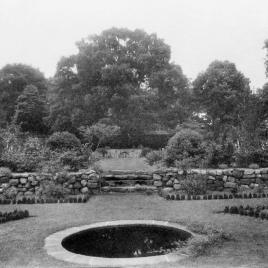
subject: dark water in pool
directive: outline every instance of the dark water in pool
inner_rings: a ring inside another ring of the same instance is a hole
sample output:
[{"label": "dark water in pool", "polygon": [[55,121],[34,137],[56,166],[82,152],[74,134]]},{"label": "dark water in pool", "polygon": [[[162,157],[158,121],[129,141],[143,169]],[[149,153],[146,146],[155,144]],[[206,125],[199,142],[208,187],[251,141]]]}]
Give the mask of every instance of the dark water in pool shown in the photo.
[{"label": "dark water in pool", "polygon": [[186,242],[191,236],[191,234],[185,231],[173,228],[153,225],[125,225],[121,226],[107,226],[85,230],[71,235],[63,239],[62,246],[69,251],[75,253],[89,256],[113,258],[119,258],[142,257],[166,254],[184,246]]}]

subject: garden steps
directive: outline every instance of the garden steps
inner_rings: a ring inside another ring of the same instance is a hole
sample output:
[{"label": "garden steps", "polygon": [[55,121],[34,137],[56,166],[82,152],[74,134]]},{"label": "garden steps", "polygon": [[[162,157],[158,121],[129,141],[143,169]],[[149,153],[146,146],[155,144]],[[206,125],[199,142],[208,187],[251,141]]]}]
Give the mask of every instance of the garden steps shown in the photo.
[{"label": "garden steps", "polygon": [[102,179],[101,188],[103,191],[110,192],[108,191],[115,192],[125,192],[146,191],[151,190],[155,191],[157,189],[156,188],[153,184],[153,178],[152,173],[148,172],[140,171],[118,170],[112,170],[114,171],[107,172],[103,174],[102,175]]},{"label": "garden steps", "polygon": [[135,186],[105,186],[101,188],[101,191],[104,192],[123,192],[121,193],[128,192],[141,192],[152,191],[156,191],[157,189],[157,187],[153,186],[141,186],[143,185],[137,186],[137,185]]}]

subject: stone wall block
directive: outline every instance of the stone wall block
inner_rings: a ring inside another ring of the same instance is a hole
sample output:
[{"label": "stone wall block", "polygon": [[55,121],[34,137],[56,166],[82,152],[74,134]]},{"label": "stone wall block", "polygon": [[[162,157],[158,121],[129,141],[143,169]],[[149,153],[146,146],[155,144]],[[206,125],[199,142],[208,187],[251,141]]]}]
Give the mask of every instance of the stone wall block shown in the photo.
[{"label": "stone wall block", "polygon": [[254,174],[255,170],[254,172],[254,169],[244,169],[244,175],[250,175]]},{"label": "stone wall block", "polygon": [[153,180],[158,181],[156,180],[161,180],[162,179],[161,175],[157,174],[153,174]]},{"label": "stone wall block", "polygon": [[173,186],[175,190],[180,190],[182,188],[181,185],[182,184],[174,184]]},{"label": "stone wall block", "polygon": [[260,169],[259,169],[261,174],[268,174],[268,168],[262,168]]},{"label": "stone wall block", "polygon": [[28,179],[24,177],[21,177],[20,179],[20,183],[24,185],[26,184]]},{"label": "stone wall block", "polygon": [[38,181],[34,180],[35,181],[31,181],[31,185],[34,186],[38,185]]},{"label": "stone wall block", "polygon": [[158,180],[154,181],[154,186],[159,187],[160,187],[164,184],[161,182],[163,181]]},{"label": "stone wall block", "polygon": [[235,177],[233,177],[229,176],[227,180],[229,182],[233,182],[233,184],[236,180]]},{"label": "stone wall block", "polygon": [[88,193],[89,190],[88,187],[84,187],[81,189],[81,193],[84,194]]},{"label": "stone wall block", "polygon": [[10,179],[9,182],[10,185],[17,186],[19,183],[19,179]]},{"label": "stone wall block", "polygon": [[235,169],[231,172],[234,177],[238,178],[242,178],[244,174],[244,171],[239,169]]},{"label": "stone wall block", "polygon": [[70,184],[74,184],[76,181],[76,177],[75,176],[71,176],[68,180],[69,185]]},{"label": "stone wall block", "polygon": [[224,185],[225,188],[237,188],[237,184],[233,182],[226,182]]},{"label": "stone wall block", "polygon": [[169,181],[170,177],[168,176],[163,176],[162,179],[163,182],[165,182]]},{"label": "stone wall block", "polygon": [[86,186],[87,185],[87,181],[88,180],[85,179],[81,180],[81,184],[82,186]]},{"label": "stone wall block", "polygon": [[90,189],[94,188],[98,188],[99,186],[99,184],[95,182],[88,182],[87,184],[88,188],[92,188]]},{"label": "stone wall block", "polygon": [[82,186],[80,182],[76,181],[73,185],[73,188],[76,189],[80,189]]},{"label": "stone wall block", "polygon": [[171,180],[170,180],[166,182],[166,186],[172,186],[173,185],[173,181]]}]

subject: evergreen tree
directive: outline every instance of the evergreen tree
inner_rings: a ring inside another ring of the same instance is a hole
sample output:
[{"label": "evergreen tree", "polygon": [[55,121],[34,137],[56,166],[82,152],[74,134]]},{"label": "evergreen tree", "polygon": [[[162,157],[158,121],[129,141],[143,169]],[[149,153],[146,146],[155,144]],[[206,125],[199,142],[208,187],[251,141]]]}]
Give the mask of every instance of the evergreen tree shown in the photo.
[{"label": "evergreen tree", "polygon": [[14,123],[21,126],[22,131],[26,132],[29,131],[29,132],[42,134],[46,131],[46,127],[43,120],[46,115],[46,104],[43,98],[39,93],[37,88],[32,85],[28,85],[24,90],[22,94],[18,97],[15,112],[14,118],[13,119]]}]

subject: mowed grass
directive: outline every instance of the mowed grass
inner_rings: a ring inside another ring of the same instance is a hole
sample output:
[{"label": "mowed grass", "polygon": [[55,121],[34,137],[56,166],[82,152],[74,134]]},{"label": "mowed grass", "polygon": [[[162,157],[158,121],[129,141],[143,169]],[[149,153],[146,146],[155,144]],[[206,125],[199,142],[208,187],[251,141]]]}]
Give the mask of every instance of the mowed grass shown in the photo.
[{"label": "mowed grass", "polygon": [[0,224],[0,267],[46,268],[81,267],[86,267],[57,260],[47,255],[43,247],[45,238],[49,235],[65,228],[98,222],[125,219],[151,219],[182,223],[189,225],[194,223],[203,224],[209,224],[217,228],[221,228],[234,239],[224,242],[221,247],[215,246],[204,256],[188,258],[179,263],[160,265],[156,267],[200,267],[204,268],[211,267],[268,267],[268,221],[244,216],[216,213],[221,210],[227,205],[268,204],[268,199],[234,200],[189,201],[167,201],[156,195],[149,196],[141,194],[110,194],[93,196],[86,204],[68,204],[18,205],[0,206],[0,211],[8,211],[17,208],[28,209],[33,217],[21,220]]},{"label": "mowed grass", "polygon": [[157,168],[154,166],[150,166],[147,162],[146,164],[145,158],[110,158],[106,159],[103,159],[97,162],[97,163],[101,168],[104,171],[119,170],[123,170],[138,171],[136,170],[143,171],[147,171],[149,172],[154,170]]}]

